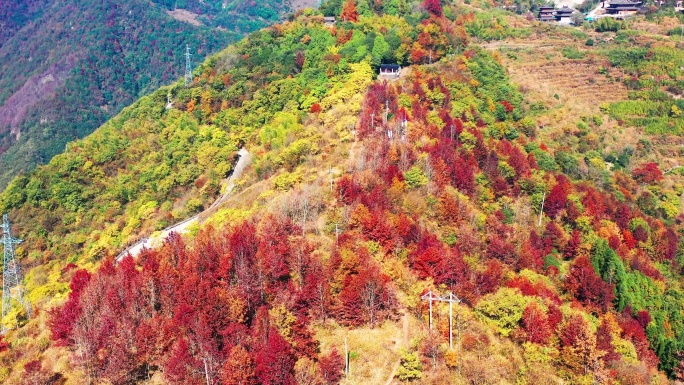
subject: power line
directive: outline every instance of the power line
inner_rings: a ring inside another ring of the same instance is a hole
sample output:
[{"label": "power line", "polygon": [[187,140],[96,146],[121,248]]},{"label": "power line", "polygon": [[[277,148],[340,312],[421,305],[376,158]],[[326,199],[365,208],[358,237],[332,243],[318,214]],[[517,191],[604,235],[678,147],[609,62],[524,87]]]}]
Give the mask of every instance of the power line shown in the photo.
[{"label": "power line", "polygon": [[185,86],[188,87],[192,82],[193,81],[192,70],[191,56],[189,46],[190,45],[186,44],[186,51],[185,56],[186,60],[185,77]]},{"label": "power line", "polygon": [[2,242],[4,250],[3,271],[2,317],[0,320],[1,327],[0,334],[5,334],[8,329],[3,322],[5,318],[11,310],[12,306],[12,299],[16,300],[26,308],[27,317],[30,317],[31,311],[30,304],[23,299],[24,289],[21,280],[20,267],[16,260],[15,256],[14,245],[23,241],[12,237],[8,215],[4,213],[2,227],[3,233]]}]

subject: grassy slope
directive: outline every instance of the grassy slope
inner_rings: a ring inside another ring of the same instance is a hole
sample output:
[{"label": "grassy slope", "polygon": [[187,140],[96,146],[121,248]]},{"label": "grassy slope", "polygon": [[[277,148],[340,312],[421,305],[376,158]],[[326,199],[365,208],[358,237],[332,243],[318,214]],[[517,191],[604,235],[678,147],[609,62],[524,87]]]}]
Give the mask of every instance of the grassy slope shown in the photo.
[{"label": "grassy slope", "polygon": [[[681,22],[667,8],[661,13],[653,16],[630,19],[624,31],[597,33],[590,25],[580,29],[550,28],[544,25],[533,41],[512,39],[485,46],[489,49],[497,50],[507,67],[513,82],[518,83],[532,105],[531,116],[535,117],[539,127],[538,137],[551,149],[557,160],[569,154],[574,160],[564,171],[600,186],[607,186],[611,183],[609,170],[628,174],[645,163],[655,162],[664,173],[664,179],[656,185],[642,185],[634,195],[639,195],[638,205],[643,211],[664,219],[668,226],[677,229],[681,218],[683,198],[681,166],[684,162],[680,148],[683,140],[681,134],[682,117],[671,113],[672,106],[681,106],[681,76],[671,69],[682,67],[681,44],[674,31]],[[624,107],[643,102],[653,104],[652,109],[623,112]],[[680,287],[680,281],[660,266],[670,287]],[[642,55],[637,61],[618,59],[633,52]],[[677,252],[679,264],[682,253]]]},{"label": "grassy slope", "polygon": [[[647,79],[653,75],[663,79],[659,83],[638,85],[643,90],[655,89],[666,92],[669,83],[681,83],[681,76],[667,74],[664,68],[677,67],[682,61],[681,55],[665,55],[673,49],[682,51],[676,36],[666,35],[677,23],[674,17],[661,17],[658,23],[641,18],[630,22],[629,31],[598,33],[589,28],[574,30],[557,28],[540,32],[534,40],[510,40],[487,45],[487,49],[497,49],[503,59],[514,82],[521,85],[521,89],[535,106],[536,111],[532,112],[540,128],[539,133],[541,140],[555,150],[573,154],[581,166],[583,178],[593,179],[597,184],[605,183],[600,177],[589,176],[589,159],[596,159],[612,163],[608,166],[627,172],[646,162],[656,162],[666,174],[662,194],[664,204],[669,201],[677,207],[681,207],[678,196],[682,193],[675,187],[684,181],[678,171],[684,160],[677,148],[683,141],[676,128],[682,124],[682,118],[670,116],[671,106],[682,104],[677,92],[660,95],[659,111],[651,114],[669,121],[671,131],[657,132],[645,123],[628,120],[635,115],[612,113],[631,100],[640,100],[638,89],[627,82],[631,78]],[[639,66],[622,65],[617,60],[612,66],[610,60],[612,54],[625,50],[646,52],[650,49],[661,54],[650,59],[644,59]],[[633,154],[623,165],[615,160],[626,151]],[[673,220],[682,209],[677,209],[664,216]],[[666,198],[669,192],[675,192],[675,197]],[[587,39],[595,43],[590,46],[586,45]],[[567,57],[575,52],[580,57]],[[644,112],[636,117],[647,117]]]}]

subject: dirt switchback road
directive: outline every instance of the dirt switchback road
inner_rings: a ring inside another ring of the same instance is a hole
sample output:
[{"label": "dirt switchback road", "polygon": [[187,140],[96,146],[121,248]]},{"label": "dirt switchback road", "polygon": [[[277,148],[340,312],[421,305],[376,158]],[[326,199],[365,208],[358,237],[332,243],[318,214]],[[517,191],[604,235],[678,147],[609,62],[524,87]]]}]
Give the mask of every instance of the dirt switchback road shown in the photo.
[{"label": "dirt switchback road", "polygon": [[215,208],[229,197],[236,184],[236,180],[239,179],[244,170],[251,162],[251,154],[243,148],[238,151],[239,159],[235,166],[231,175],[228,179],[226,189],[223,195],[218,198],[212,205],[205,210],[191,217],[166,228],[160,232],[159,236],[152,238],[146,237],[131,245],[126,248],[116,257],[117,263],[128,254],[136,258],[144,248],[153,248],[153,243],[157,241],[165,239],[171,232],[175,232],[179,234],[185,233],[190,226],[199,222],[199,216]]}]

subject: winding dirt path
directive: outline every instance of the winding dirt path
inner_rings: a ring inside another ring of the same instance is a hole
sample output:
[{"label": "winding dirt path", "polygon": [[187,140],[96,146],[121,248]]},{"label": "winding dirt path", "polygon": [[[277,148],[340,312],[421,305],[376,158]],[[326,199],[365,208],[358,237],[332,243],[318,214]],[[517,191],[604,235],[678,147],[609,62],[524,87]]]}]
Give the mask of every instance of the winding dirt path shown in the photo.
[{"label": "winding dirt path", "polygon": [[[403,324],[403,347],[409,347],[409,321],[407,311],[403,310],[402,322]],[[400,364],[400,359],[394,365],[386,382],[385,381],[385,385],[391,385],[394,380],[396,373],[399,368]]]},{"label": "winding dirt path", "polygon": [[143,249],[148,248],[153,248],[153,242],[167,237],[171,232],[175,232],[181,234],[185,232],[192,225],[200,222],[200,216],[214,209],[228,198],[235,187],[237,178],[238,180],[245,169],[251,162],[251,154],[243,148],[238,151],[239,159],[235,166],[231,175],[228,179],[226,189],[223,195],[218,198],[212,205],[203,211],[195,215],[162,230],[158,236],[154,238],[146,237],[129,246],[116,256],[116,262],[118,262],[128,254],[134,257],[140,254]]}]

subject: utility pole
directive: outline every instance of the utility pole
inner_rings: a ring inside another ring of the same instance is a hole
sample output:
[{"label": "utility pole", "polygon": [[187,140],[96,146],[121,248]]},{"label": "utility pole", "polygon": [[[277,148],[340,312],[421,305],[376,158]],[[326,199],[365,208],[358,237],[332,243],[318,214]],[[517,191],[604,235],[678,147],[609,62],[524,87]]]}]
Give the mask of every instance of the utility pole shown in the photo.
[{"label": "utility pole", "polygon": [[[455,303],[459,303],[462,301],[457,297],[451,291],[448,296],[443,298],[442,300],[449,303],[449,347],[451,351],[453,348],[453,305]],[[459,332],[459,341],[460,339],[460,330]]]},{"label": "utility pole", "polygon": [[540,210],[538,226],[541,226],[542,222],[542,217],[545,200],[545,193],[544,191],[543,196]]},{"label": "utility pole", "polygon": [[420,297],[422,298],[420,299],[429,301],[429,329],[432,330],[432,302],[435,301],[440,301],[442,298],[431,291],[429,291],[424,295]]},{"label": "utility pole", "polygon": [[204,363],[204,369],[205,373],[206,385],[210,385],[210,381],[209,376],[207,365],[207,358],[202,358],[202,360]]},{"label": "utility pole", "polygon": [[389,100],[386,100],[385,104],[386,108],[385,111],[383,124],[387,124],[389,109]]},{"label": "utility pole", "polygon": [[457,320],[458,338],[458,349],[457,353],[458,357],[458,373],[460,376],[461,372],[461,355],[462,335],[461,326],[460,315],[460,311],[457,316]]},{"label": "utility pole", "polygon": [[23,299],[24,289],[21,280],[20,267],[16,260],[15,256],[14,245],[23,242],[20,240],[12,237],[8,215],[4,213],[3,217],[2,230],[3,230],[2,243],[4,247],[3,270],[2,318],[0,320],[1,327],[0,334],[4,335],[8,329],[3,322],[5,317],[9,314],[12,306],[11,300],[14,299],[25,307],[28,318],[31,314],[31,308],[29,303]]},{"label": "utility pole", "polygon": [[[445,302],[449,302],[449,346],[451,350],[453,347],[453,304],[462,302],[457,296],[450,292],[448,296],[441,297],[430,290],[425,295],[421,296],[422,300],[429,300],[429,325],[432,330],[432,301]],[[460,338],[460,330],[459,332],[459,340]]]},{"label": "utility pole", "polygon": [[[449,303],[449,349],[453,350],[453,303],[461,303],[461,299],[456,296],[451,291],[448,296],[441,297],[431,291],[420,297],[423,300],[428,300],[430,304],[430,322],[429,320],[430,330],[432,330],[432,301],[447,302]],[[458,341],[458,372],[460,376],[461,345],[461,336],[460,313],[457,317]]]},{"label": "utility pole", "polygon": [[332,193],[333,189],[333,175],[332,168],[330,165],[329,169],[330,181],[330,190]]},{"label": "utility pole", "polygon": [[193,80],[192,71],[192,66],[190,57],[191,57],[189,46],[190,45],[186,44],[186,51],[185,56],[186,60],[185,77],[185,86],[187,87],[191,84]]},{"label": "utility pole", "polygon": [[406,113],[405,111],[404,116],[402,123],[402,139],[401,137],[402,142],[404,142],[406,137],[407,125],[407,118]]},{"label": "utility pole", "polygon": [[349,352],[348,347],[347,338],[345,335],[345,342],[344,340],[345,346],[345,373],[347,381],[349,380],[350,373],[349,360]]},{"label": "utility pole", "polygon": [[339,226],[336,222],[335,227],[336,242],[336,246],[340,245],[339,244]]}]

